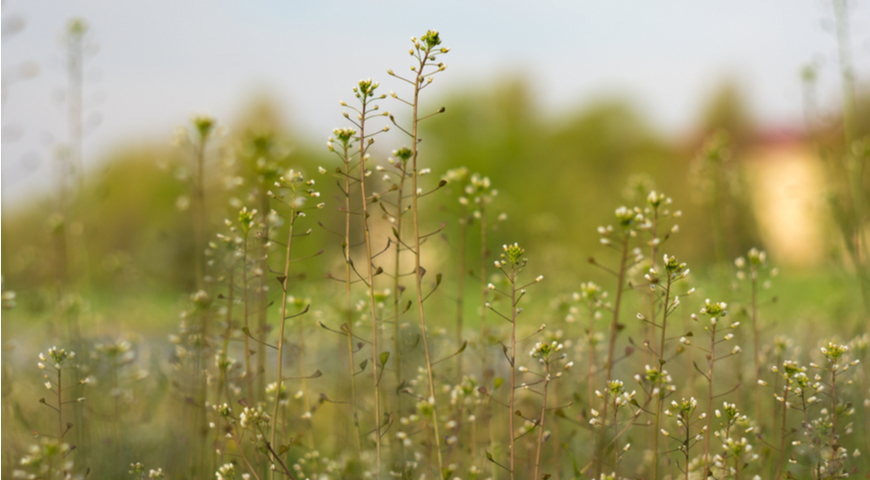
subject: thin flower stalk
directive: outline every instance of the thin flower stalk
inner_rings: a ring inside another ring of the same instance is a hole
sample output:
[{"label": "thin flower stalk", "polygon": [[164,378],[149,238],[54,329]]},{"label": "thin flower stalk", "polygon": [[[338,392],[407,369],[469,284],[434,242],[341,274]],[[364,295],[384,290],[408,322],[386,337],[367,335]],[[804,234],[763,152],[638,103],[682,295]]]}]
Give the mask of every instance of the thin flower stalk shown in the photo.
[{"label": "thin flower stalk", "polygon": [[[260,207],[262,210],[259,252],[259,285],[256,292],[257,318],[257,330],[260,346],[257,350],[257,372],[265,372],[266,364],[266,349],[262,348],[266,341],[268,331],[267,324],[267,315],[269,303],[268,298],[268,287],[267,283],[268,277],[268,255],[270,243],[269,238],[270,230],[269,226],[270,198],[269,194],[262,194]],[[257,391],[261,394],[265,391],[266,374],[260,374],[258,378],[258,386]]]},{"label": "thin flower stalk", "polygon": [[[612,377],[613,364],[616,340],[619,330],[619,319],[620,307],[625,284],[625,278],[628,264],[629,242],[633,232],[633,228],[639,216],[625,207],[620,207],[615,212],[622,231],[620,241],[620,265],[617,271],[617,286],[610,329],[610,334],[606,364],[606,382],[610,381]],[[595,478],[600,478],[603,469],[605,441],[605,429],[601,428],[599,434],[598,447],[596,453],[596,473]],[[610,237],[613,232],[613,227],[600,227],[599,231],[603,236],[601,240],[603,245],[611,245]],[[609,389],[605,389],[604,397],[603,416],[606,420],[608,415]]]},{"label": "thin flower stalk", "polygon": [[[539,431],[535,457],[534,474],[532,478],[539,479],[542,449],[545,438],[545,417],[547,409],[548,395],[549,386],[552,379],[551,374],[551,361],[557,360],[565,358],[565,354],[555,355],[563,349],[563,345],[557,341],[550,342],[538,342],[529,354],[544,365],[542,403],[540,416],[537,423],[537,427]],[[556,469],[558,473],[558,462],[556,462]],[[561,375],[561,372],[556,375]]]},{"label": "thin flower stalk", "polygon": [[[55,394],[56,406],[50,404],[43,398],[39,399],[40,403],[56,411],[57,425],[57,445],[61,452],[69,451],[69,447],[63,442],[63,437],[72,428],[72,424],[64,424],[63,415],[63,404],[84,402],[84,397],[65,402],[63,392],[77,385],[64,387],[63,380],[63,370],[75,356],[75,352],[68,352],[64,349],[51,347],[46,354],[40,353],[38,367],[42,370],[54,371],[54,378],[47,374],[44,375],[45,385],[48,390]],[[68,473],[62,457],[60,471],[62,478],[66,478]],[[53,457],[49,457],[48,476],[51,477]],[[82,380],[78,383],[82,385],[87,383],[87,378]]]},{"label": "thin flower stalk", "polygon": [[[401,79],[413,84],[413,101],[403,101],[412,107],[412,122],[411,131],[404,130],[412,139],[411,173],[412,179],[412,207],[414,236],[415,282],[417,302],[429,391],[429,399],[432,404],[433,412],[431,425],[433,430],[434,446],[439,474],[444,471],[441,449],[441,441],[438,424],[438,414],[434,380],[423,303],[422,281],[425,271],[421,266],[421,244],[419,202],[420,192],[418,185],[420,171],[418,167],[419,121],[424,120],[419,117],[419,93],[432,82],[435,74],[443,71],[446,67],[442,64],[433,65],[437,54],[446,54],[449,49],[443,47],[437,48],[441,43],[438,32],[429,30],[420,40],[412,39],[414,46],[410,53],[417,61],[417,65],[411,68],[416,74],[413,81]],[[436,67],[435,71],[426,71],[426,67]],[[432,115],[443,112],[443,108]],[[395,124],[394,118],[390,116],[391,121]],[[390,69],[389,74],[396,76]]]},{"label": "thin flower stalk", "polygon": [[[676,415],[676,422],[683,434],[682,438],[670,435],[667,431],[661,430],[667,437],[680,442],[678,449],[683,455],[685,464],[682,470],[685,476],[686,480],[690,479],[690,465],[691,457],[690,452],[693,445],[700,439],[700,434],[692,438],[691,429],[693,422],[692,418],[697,407],[697,403],[696,398],[692,397],[688,399],[684,398],[679,402],[672,400],[671,405],[676,411],[667,410],[663,413],[670,417]],[[681,468],[677,462],[677,469]]]},{"label": "thin flower stalk", "polygon": [[[345,275],[344,279],[345,289],[345,324],[347,329],[344,333],[346,340],[348,363],[348,377],[351,393],[350,409],[352,413],[352,421],[355,434],[355,439],[354,443],[358,457],[362,454],[362,447],[361,440],[362,434],[360,428],[358,402],[356,387],[354,356],[354,347],[352,289],[351,226],[351,182],[356,180],[351,176],[354,153],[352,153],[355,130],[347,128],[335,128],[326,146],[341,159],[343,170],[339,167],[338,172],[344,180],[344,186],[342,192],[344,199],[344,234],[342,242],[342,250],[345,267]],[[336,151],[334,142],[340,143],[341,153]],[[320,173],[326,173],[326,169],[320,168]],[[346,102],[342,101],[341,105],[346,106]]]},{"label": "thin flower stalk", "polygon": [[[783,478],[783,469],[787,455],[787,439],[789,432],[787,425],[787,414],[790,407],[789,399],[789,395],[795,392],[802,393],[809,383],[805,367],[799,367],[795,361],[785,361],[782,366],[782,371],[780,371],[778,366],[774,365],[772,369],[774,373],[781,377],[784,381],[782,396],[775,394],[776,401],[781,404],[782,413],[781,416],[780,435],[779,456],[776,469],[775,480],[779,480]],[[760,387],[765,382],[759,382]]]},{"label": "thin flower stalk", "polygon": [[547,397],[550,380],[550,370],[549,361],[546,364],[541,413],[540,415],[539,434],[537,445],[535,467],[533,478],[539,478],[538,474],[540,470],[541,453],[544,441],[545,425],[545,416],[547,408]]},{"label": "thin flower stalk", "polygon": [[596,360],[596,351],[595,322],[599,317],[601,309],[606,307],[602,301],[607,297],[607,293],[602,291],[601,287],[593,282],[583,282],[580,287],[580,292],[574,294],[574,300],[585,299],[588,323],[587,328],[587,370],[586,374],[587,386],[587,398],[589,402],[590,408],[592,408],[592,402],[595,397],[597,369]]},{"label": "thin flower stalk", "polygon": [[[528,285],[517,287],[517,276],[529,261],[524,257],[525,251],[516,243],[510,245],[504,245],[500,260],[495,262],[495,266],[506,278],[510,284],[510,316],[498,315],[511,322],[511,332],[510,349],[505,352],[510,366],[510,385],[508,409],[509,413],[510,448],[509,469],[512,480],[514,479],[516,470],[515,465],[516,454],[515,441],[515,425],[516,383],[516,346],[517,342],[516,333],[516,325],[517,317],[522,310],[517,305],[526,292],[525,287],[544,280],[541,275]],[[488,302],[487,308],[493,308]],[[509,270],[504,269],[509,265]],[[543,326],[538,331],[543,330]]]},{"label": "thin flower stalk", "polygon": [[[403,312],[400,302],[404,288],[401,284],[402,268],[402,252],[406,245],[402,239],[404,226],[403,217],[407,209],[403,202],[405,194],[405,183],[408,176],[408,162],[412,155],[412,151],[405,146],[392,152],[395,157],[388,160],[398,171],[398,180],[394,185],[396,190],[395,221],[394,233],[396,240],[394,252],[393,291],[393,337],[395,361],[395,383],[397,387],[403,384],[404,370],[404,357],[402,349],[401,316]],[[396,411],[399,416],[404,412],[401,394],[396,394]],[[405,443],[400,442],[400,463],[405,457]],[[404,474],[404,465],[400,469]]]},{"label": "thin flower stalk", "polygon": [[708,387],[707,397],[708,407],[706,418],[706,425],[704,433],[705,442],[703,468],[702,475],[708,475],[709,469],[710,437],[712,436],[711,427],[711,422],[713,414],[713,396],[714,374],[715,344],[716,324],[713,322],[710,332],[711,336],[710,351],[708,361],[708,369],[707,373]]},{"label": "thin flower stalk", "polygon": [[[744,269],[748,265],[748,272],[750,280],[750,315],[753,332],[753,357],[754,379],[754,395],[756,418],[762,418],[761,390],[760,340],[760,327],[758,319],[758,299],[759,277],[762,268],[766,266],[766,253],[755,248],[751,248],[748,253],[746,258],[740,257],[735,260],[735,265],[738,269],[737,278],[743,280],[746,276]],[[778,269],[770,269],[769,276],[776,276]],[[765,281],[765,287],[769,286],[769,282]]]},{"label": "thin flower stalk", "polygon": [[[319,193],[308,187],[314,184],[313,180],[304,180],[302,174],[293,170],[289,170],[275,184],[280,188],[289,190],[290,208],[288,219],[288,233],[284,261],[283,275],[279,279],[282,287],[281,316],[279,324],[276,367],[276,398],[273,409],[270,439],[272,446],[277,446],[276,438],[278,419],[278,411],[281,404],[279,400],[284,379],[283,374],[283,354],[285,338],[286,321],[290,318],[307,313],[308,306],[299,313],[291,316],[287,316],[287,305],[289,297],[289,273],[292,256],[292,252],[295,222],[305,213],[300,211],[304,204],[306,197],[320,197]],[[304,360],[304,352],[300,352],[300,365],[303,397],[305,408],[305,417],[310,418],[311,410],[306,385],[306,378]],[[309,441],[313,443],[313,429],[309,427]],[[297,347],[304,351],[304,339],[300,339],[302,343]],[[316,207],[321,208],[322,204]],[[312,443],[311,448],[315,447]]]},{"label": "thin flower stalk", "polygon": [[[510,382],[509,405],[510,459],[509,466],[510,468],[511,480],[515,479],[515,459],[516,455],[515,442],[515,430],[514,421],[515,417],[516,377],[516,330],[517,308],[517,265],[524,265],[525,259],[521,257],[525,251],[515,244],[509,247],[505,245],[505,250],[508,255],[503,254],[503,261],[506,260],[510,263],[510,269],[508,276],[511,286],[511,331],[510,354]],[[501,269],[501,263],[496,266]]]},{"label": "thin flower stalk", "polygon": [[194,259],[196,282],[197,290],[205,290],[205,270],[203,258],[205,247],[206,212],[205,208],[205,154],[208,142],[214,131],[215,119],[205,116],[195,116],[193,120],[194,127],[198,135],[195,156],[193,187],[193,198],[192,207],[194,226]]},{"label": "thin flower stalk", "polygon": [[830,375],[830,429],[828,443],[830,450],[830,459],[825,466],[825,474],[834,479],[849,476],[844,471],[844,466],[840,455],[841,443],[838,428],[839,416],[843,410],[838,395],[838,374],[845,372],[851,364],[841,365],[841,360],[845,360],[844,356],[848,351],[848,346],[828,342],[821,350],[827,365],[826,369]]},{"label": "thin flower stalk", "polygon": [[[659,218],[659,211],[658,207],[661,202],[656,192],[652,191],[647,199],[653,208],[650,228],[651,239],[649,243],[650,253],[651,270],[655,270],[655,264],[657,256],[657,250],[660,243],[658,236]],[[658,307],[656,299],[656,290],[651,288],[649,294],[649,323],[643,321],[643,327],[644,335],[648,342],[655,347],[655,330],[650,325],[655,325]],[[657,428],[653,434],[657,436]],[[657,463],[658,455],[654,455]],[[654,352],[647,352],[655,356]],[[654,479],[656,478],[654,468]],[[656,448],[653,452],[657,452]]]},{"label": "thin flower stalk", "polygon": [[[242,238],[242,286],[243,324],[246,332],[250,332],[249,321],[249,305],[250,301],[248,283],[248,238],[246,229]],[[249,341],[249,333],[245,333],[243,340],[245,350],[244,354],[245,362],[245,375],[246,389],[248,401],[252,404],[256,403],[256,398],[253,386],[253,372],[251,366],[251,351]],[[262,344],[256,349],[260,350],[264,348]]]},{"label": "thin flower stalk", "polygon": [[[459,221],[459,233],[458,258],[457,295],[456,306],[457,310],[456,317],[456,341],[457,345],[463,345],[463,317],[465,289],[466,261],[466,248],[469,222],[466,205],[461,202]],[[463,376],[462,369],[462,361],[463,355],[457,356],[457,368],[456,373],[457,383],[461,382]]]},{"label": "thin flower stalk", "polygon": [[[223,336],[223,340],[220,351],[219,366],[220,374],[218,384],[216,385],[215,396],[216,402],[220,403],[222,398],[224,387],[228,384],[227,371],[229,343],[232,332],[232,327],[233,323],[232,319],[234,303],[234,275],[235,271],[234,256],[231,252],[230,257],[231,257],[230,264],[227,269],[228,273],[227,286],[227,308],[225,320],[226,326]],[[231,400],[228,393],[226,400]]]},{"label": "thin flower stalk", "polygon": [[[487,336],[487,297],[488,293],[487,282],[487,242],[486,237],[487,231],[486,202],[483,200],[479,203],[480,213],[480,303],[480,321],[481,325],[480,338],[481,362],[481,380],[485,386],[489,379],[488,367]],[[489,448],[493,450],[495,443],[495,432],[492,426],[492,402],[487,402],[483,415],[485,419],[489,436]],[[496,465],[492,462],[491,469],[491,474],[494,479],[497,473]]]},{"label": "thin flower stalk", "polygon": [[[251,194],[257,201],[260,214],[258,218],[256,257],[252,264],[256,266],[254,271],[259,278],[258,285],[253,288],[253,303],[256,307],[257,326],[256,331],[256,340],[261,347],[266,343],[268,332],[267,316],[269,306],[267,282],[270,276],[265,273],[269,271],[268,256],[272,242],[270,238],[272,217],[276,214],[272,209],[272,197],[270,189],[281,173],[282,169],[275,160],[283,155],[276,136],[271,130],[260,128],[242,143],[239,153],[252,170],[255,181],[255,188]],[[267,351],[264,347],[256,350],[256,372],[265,372],[266,367]],[[262,374],[256,376],[257,386],[255,391],[262,395],[266,388],[266,375]]]},{"label": "thin flower stalk", "polygon": [[[866,394],[870,394],[870,367],[867,362],[867,353],[870,348],[870,333],[865,333],[854,340],[854,349],[857,353],[856,356],[862,367],[861,383],[862,387],[862,391]],[[870,400],[865,399],[865,407],[863,427],[864,431],[865,448],[867,452],[870,452],[870,413],[866,410],[870,403]]]},{"label": "thin flower stalk", "polygon": [[353,415],[353,422],[355,429],[355,444],[358,455],[361,455],[362,450],[355,376],[355,371],[353,353],[353,310],[351,296],[351,249],[350,245],[351,235],[351,201],[350,192],[351,170],[351,159],[348,153],[348,145],[344,144],[343,156],[345,187],[344,191],[345,203],[345,235],[344,239],[345,267],[345,277],[346,323],[348,330],[346,338],[347,342],[351,393],[351,399]]},{"label": "thin flower stalk", "polygon": [[370,80],[359,81],[359,87],[354,90],[361,103],[361,107],[359,117],[358,155],[360,164],[359,180],[361,195],[366,254],[367,282],[372,330],[372,374],[374,397],[375,419],[376,467],[376,477],[380,478],[382,469],[381,464],[381,425],[378,358],[378,319],[377,315],[374,285],[374,272],[368,207],[369,199],[366,193],[366,172],[367,150],[375,142],[371,135],[366,136],[365,129],[369,105],[375,95],[379,83],[374,83]]},{"label": "thin flower stalk", "polygon": [[[667,322],[669,315],[679,306],[679,296],[674,295],[672,300],[672,284],[686,277],[690,272],[685,263],[679,263],[675,257],[664,254],[663,270],[667,277],[664,287],[664,299],[661,305],[662,311],[662,320],[660,325],[652,323],[661,330],[659,342],[655,349],[657,368],[662,368],[666,362],[664,355],[666,344]],[[654,386],[653,392],[657,395],[654,425],[653,472],[653,479],[658,479],[659,455],[659,435],[662,407],[662,403],[666,392],[661,383]],[[660,280],[657,276],[653,267],[646,277],[651,286],[651,290],[655,291],[660,284]],[[689,342],[683,336],[683,342]]]},{"label": "thin flower stalk", "polygon": [[[758,266],[753,264],[751,268],[751,317],[753,332],[753,364],[755,376],[754,389],[756,412],[756,418],[762,419],[761,393],[760,388],[760,359],[759,361],[760,348],[759,344],[760,340],[759,326],[758,324],[757,293],[758,285],[757,272]],[[783,416],[785,416],[785,404],[783,404]],[[788,391],[788,386],[786,383],[786,396]]]},{"label": "thin flower stalk", "polygon": [[[394,344],[395,366],[395,381],[397,386],[402,384],[404,369],[401,335],[401,324],[400,320],[402,313],[400,302],[404,288],[401,284],[400,279],[402,275],[402,252],[404,243],[402,239],[404,226],[403,219],[404,214],[407,209],[403,204],[405,187],[405,182],[408,176],[408,161],[412,155],[411,150],[405,147],[392,152],[396,158],[390,160],[399,171],[399,178],[396,187],[395,230],[396,244],[394,252],[393,299]],[[402,395],[396,396],[398,414],[402,413]]]},{"label": "thin flower stalk", "polygon": [[[715,383],[714,372],[714,366],[717,361],[740,352],[739,346],[735,346],[729,354],[716,358],[716,345],[722,341],[730,340],[734,335],[728,334],[722,339],[716,339],[719,320],[727,315],[727,304],[723,302],[712,303],[708,298],[701,310],[702,314],[710,317],[710,326],[703,326],[710,338],[710,350],[706,351],[708,366],[705,376],[708,383],[707,398],[706,426],[704,430],[704,438],[705,442],[702,475],[710,473],[710,451],[711,423],[714,409],[713,404],[713,387]],[[735,328],[739,325],[739,321],[731,324],[729,328]],[[699,321],[698,316],[693,313],[692,320]]]}]

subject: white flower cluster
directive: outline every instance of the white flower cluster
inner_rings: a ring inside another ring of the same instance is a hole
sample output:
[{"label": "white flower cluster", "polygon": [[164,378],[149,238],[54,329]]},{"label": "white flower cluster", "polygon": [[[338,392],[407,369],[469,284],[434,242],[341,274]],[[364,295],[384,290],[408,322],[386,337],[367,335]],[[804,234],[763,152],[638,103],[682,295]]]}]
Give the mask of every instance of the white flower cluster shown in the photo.
[{"label": "white flower cluster", "polygon": [[240,416],[240,424],[242,428],[248,428],[249,426],[254,428],[266,425],[269,423],[270,419],[269,415],[263,410],[262,406],[258,406],[256,409],[246,406]]},{"label": "white flower cluster", "polygon": [[226,463],[220,467],[216,473],[216,480],[233,480],[235,477],[235,466],[231,463]]}]

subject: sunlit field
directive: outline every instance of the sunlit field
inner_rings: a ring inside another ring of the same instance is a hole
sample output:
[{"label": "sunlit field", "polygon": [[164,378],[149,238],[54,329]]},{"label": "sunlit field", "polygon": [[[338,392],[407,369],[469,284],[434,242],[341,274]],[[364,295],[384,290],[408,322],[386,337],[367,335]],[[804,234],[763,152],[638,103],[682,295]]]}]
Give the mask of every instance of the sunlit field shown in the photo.
[{"label": "sunlit field", "polygon": [[[112,161],[85,176],[81,135],[57,155],[51,193],[3,210],[2,475],[9,478],[288,479],[838,479],[870,476],[870,270],[867,221],[870,117],[859,81],[843,74],[844,98],[835,115],[821,116],[809,103],[799,139],[768,138],[753,131],[729,88],[714,99],[697,134],[682,142],[668,141],[626,104],[605,101],[563,119],[534,111],[535,88],[518,79],[489,89],[450,89],[455,44],[447,31],[405,32],[396,27],[393,63],[345,73],[347,87],[321,108],[333,112],[336,128],[313,140],[294,132],[266,100],[236,120],[195,113],[161,144],[119,150]],[[69,68],[68,119],[82,122],[80,69],[90,25],[74,19],[63,36]],[[809,67],[798,79],[807,101],[814,99],[816,71]],[[837,21],[848,19],[848,7],[835,0]]]}]

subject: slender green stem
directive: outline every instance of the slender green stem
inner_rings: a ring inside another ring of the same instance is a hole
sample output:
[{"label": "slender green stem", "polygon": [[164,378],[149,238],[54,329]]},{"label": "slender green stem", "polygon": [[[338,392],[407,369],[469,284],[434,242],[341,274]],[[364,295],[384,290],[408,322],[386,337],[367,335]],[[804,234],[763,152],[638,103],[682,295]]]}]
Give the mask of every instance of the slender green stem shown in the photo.
[{"label": "slender green stem", "polygon": [[[644,333],[647,340],[655,348],[655,329],[650,325],[655,325],[657,315],[656,300],[656,291],[651,289],[649,293],[649,302],[650,312],[649,323],[643,322]],[[650,245],[650,254],[651,268],[655,268],[658,243],[654,240],[657,240],[658,222],[658,208],[656,207],[654,211],[651,233],[653,240]],[[647,358],[655,355],[647,349]],[[653,435],[658,435],[658,432],[653,432]]]},{"label": "slender green stem", "polygon": [[418,145],[419,141],[418,130],[419,119],[418,115],[420,90],[425,81],[423,71],[430,53],[430,48],[421,51],[414,89],[412,127],[412,205],[415,246],[414,254],[415,260],[415,279],[420,327],[427,373],[429,396],[433,406],[432,423],[435,450],[439,476],[443,470],[443,463],[441,449],[441,440],[439,432],[437,406],[433,372],[427,335],[423,302],[422,281],[424,271],[421,267],[421,246],[418,179],[419,175],[418,162]]},{"label": "slender green stem", "polygon": [[757,279],[758,271],[757,266],[753,264],[751,268],[751,318],[753,330],[753,361],[755,377],[754,390],[756,417],[760,423],[763,417],[761,403],[761,386],[759,382],[761,371],[759,355],[760,355],[760,336],[758,323],[757,306]]},{"label": "slender green stem", "polygon": [[[556,480],[561,480],[561,458],[562,442],[560,422],[558,416],[554,419],[553,426],[554,435],[553,452],[554,457],[553,462]],[[556,382],[553,387],[553,402],[555,405],[559,405],[559,387],[560,383]]]},{"label": "slender green stem", "polygon": [[[625,275],[630,236],[628,232],[624,232],[621,253],[620,266],[618,272],[618,280],[615,300],[613,310],[607,360],[606,365],[606,375],[605,382],[609,382],[612,378],[613,361],[615,350],[616,337],[618,332],[618,326],[619,314],[625,280]],[[596,459],[596,479],[601,477],[604,461],[603,457],[605,446],[605,428],[601,427],[600,431]],[[604,404],[602,418],[607,418],[608,413],[609,389],[605,387],[604,392]]]},{"label": "slender green stem", "polygon": [[788,380],[786,380],[782,403],[782,409],[780,449],[780,453],[775,480],[780,480],[782,477],[782,473],[784,462],[786,455],[786,442],[787,432],[786,425],[787,403],[790,385],[788,384]]},{"label": "slender green stem", "polygon": [[366,194],[366,168],[365,164],[367,147],[365,133],[365,124],[368,100],[367,92],[362,90],[362,111],[360,116],[359,149],[360,171],[360,185],[362,204],[366,254],[367,278],[372,328],[372,368],[374,395],[375,419],[376,467],[376,478],[381,478],[381,421],[380,406],[378,349],[378,325],[374,287],[374,281],[371,240],[369,221],[368,202]]},{"label": "slender green stem", "polygon": [[597,383],[595,379],[595,350],[594,329],[595,313],[594,306],[595,302],[590,296],[588,313],[589,319],[588,344],[588,365],[587,376],[588,400],[590,408],[592,408],[592,403],[595,396],[595,384]]},{"label": "slender green stem", "polygon": [[[265,190],[260,192],[263,225],[261,242],[260,243],[260,282],[259,289],[256,293],[258,313],[258,326],[257,330],[260,346],[257,350],[257,372],[264,372],[266,367],[266,349],[261,347],[266,343],[268,330],[267,325],[267,313],[269,305],[267,283],[269,267],[268,262],[268,254],[269,236],[270,232],[268,219],[271,208],[270,205],[270,197]],[[264,394],[266,386],[266,377],[265,372],[258,375],[258,384],[257,391]]]},{"label": "slender green stem", "polygon": [[[870,380],[870,370],[868,367],[866,356],[866,349],[862,349],[860,355],[860,362],[862,366],[862,389],[865,395],[870,394],[870,387],[868,387],[868,380]],[[866,446],[866,451],[870,453],[870,411],[869,413],[866,408],[863,413],[864,421],[864,434]]]},{"label": "slender green stem", "polygon": [[[227,296],[226,327],[223,337],[220,354],[220,360],[221,364],[219,381],[216,390],[216,403],[220,405],[223,387],[227,382],[226,364],[228,356],[229,341],[232,331],[232,316],[234,301],[234,278],[235,266],[232,262],[228,270],[228,289]],[[228,403],[231,398],[227,398]]]},{"label": "slender green stem", "polygon": [[[62,394],[63,390],[62,377],[62,369],[57,367],[57,411],[58,441],[58,447],[60,448],[63,443],[63,422],[62,413],[63,407]],[[67,472],[65,468],[62,469],[62,478],[66,478]],[[63,466],[63,450],[59,450],[61,453],[61,463]]]},{"label": "slender green stem", "polygon": [[[220,405],[223,393],[226,387],[226,402],[228,403],[232,400],[229,394],[227,372],[227,364],[229,343],[232,332],[232,315],[234,303],[234,279],[235,265],[232,259],[228,271],[228,277],[227,308],[225,320],[226,326],[223,336],[223,340],[220,351],[219,380],[216,386],[215,393],[215,404]],[[214,429],[214,442],[217,443],[223,434],[218,429]],[[213,455],[213,465],[217,461],[217,457]],[[232,254],[230,258],[235,258]],[[220,419],[218,415],[217,422]]]},{"label": "slender green stem", "polygon": [[[297,215],[295,207],[291,207],[289,218],[289,229],[285,257],[282,283],[282,298],[280,314],[281,314],[277,351],[276,370],[276,397],[273,412],[271,426],[271,445],[277,445],[276,440],[276,436],[278,420],[278,412],[280,404],[280,393],[282,388],[283,378],[283,351],[284,345],[285,327],[287,315],[287,307],[289,275],[289,270],[291,261],[292,245],[294,226]],[[307,392],[303,391],[303,397],[307,397]],[[274,469],[271,477],[274,478]],[[298,348],[304,348],[301,344]]]},{"label": "slender green stem", "polygon": [[715,339],[716,327],[716,323],[713,323],[711,329],[711,342],[710,351],[708,359],[708,372],[707,376],[708,384],[708,408],[706,418],[706,428],[704,434],[705,446],[702,477],[705,477],[709,471],[709,466],[710,438],[712,434],[711,429],[711,422],[713,414],[713,394],[714,376],[715,348],[716,343]]},{"label": "slender green stem", "polygon": [[345,169],[344,173],[345,181],[344,193],[345,199],[345,232],[343,249],[345,254],[345,303],[346,322],[348,330],[346,337],[348,356],[348,369],[351,392],[351,408],[355,433],[355,439],[354,443],[358,457],[362,455],[361,437],[355,379],[355,369],[353,351],[353,313],[351,293],[351,267],[350,244],[351,222],[350,175],[350,160],[347,148],[345,146],[343,157]]},{"label": "slender green stem", "polygon": [[838,458],[839,440],[839,436],[837,432],[838,423],[837,396],[837,369],[832,366],[831,369],[831,415],[832,427],[829,441],[831,450],[831,462],[828,471],[833,476],[830,478],[840,478],[840,463]]},{"label": "slender green stem", "polygon": [[[487,300],[487,251],[486,236],[487,232],[486,211],[486,198],[482,196],[480,204],[480,234],[481,238],[480,261],[480,311],[481,329],[480,336],[481,358],[482,363],[481,368],[481,381],[483,385],[487,385],[488,379],[488,368],[487,335],[486,320],[488,309],[486,306]],[[495,442],[495,433],[492,427],[492,403],[491,401],[486,404],[484,415],[489,435],[489,447],[491,451],[494,448]],[[497,474],[497,465],[493,462],[489,462],[491,470],[492,477],[495,478]]]},{"label": "slender green stem", "polygon": [[[656,395],[656,405],[654,425],[654,444],[653,455],[654,459],[653,466],[653,480],[658,479],[659,455],[659,430],[664,392],[662,390],[662,375],[658,375],[657,384],[653,391]],[[658,345],[657,354],[657,368],[661,371],[665,362],[664,356],[667,322],[669,310],[670,294],[670,290],[672,282],[672,275],[665,269],[667,276],[667,281],[663,308],[661,330],[661,337]]]},{"label": "slender green stem", "polygon": [[[401,287],[400,282],[401,272],[403,221],[403,203],[404,187],[407,174],[407,165],[404,161],[400,161],[400,168],[401,172],[397,190],[396,211],[396,222],[395,233],[397,240],[395,249],[393,285],[394,291],[393,299],[394,325],[395,382],[397,388],[402,384],[403,370],[404,365],[401,344],[401,324],[400,320],[401,314],[400,305]],[[399,442],[400,453],[399,466],[401,473],[405,473],[404,457],[405,449],[404,442]],[[396,397],[396,411],[398,415],[402,416],[402,394],[398,393]]]},{"label": "slender green stem", "polygon": [[210,323],[208,307],[201,314],[201,330],[200,349],[201,362],[198,367],[200,379],[198,383],[199,391],[199,395],[198,403],[201,407],[198,412],[198,435],[202,443],[200,453],[200,471],[204,472],[206,469],[207,459],[210,450],[207,445],[208,441],[208,433],[207,423],[208,413],[205,406],[208,402],[208,355],[207,351],[209,346],[209,325]]},{"label": "slender green stem", "polygon": [[685,415],[681,413],[686,433],[685,441],[684,446],[685,460],[685,464],[684,471],[686,480],[689,480],[690,444],[691,440],[690,427],[690,419],[689,415]]},{"label": "slender green stem", "polygon": [[245,455],[241,444],[232,430],[232,425],[227,422],[227,427],[229,431],[229,435],[232,440],[236,446],[240,456],[243,460],[247,466],[249,471],[253,476],[256,480],[260,480],[260,477],[257,473],[257,469],[252,465]]},{"label": "slender green stem", "polygon": [[510,386],[509,409],[509,419],[510,457],[510,468],[511,480],[515,480],[515,429],[514,425],[515,411],[515,393],[516,389],[515,380],[515,376],[516,370],[515,366],[516,358],[516,318],[517,314],[516,301],[516,271],[515,264],[512,260],[510,273],[511,293],[511,337],[510,360]]},{"label": "slender green stem", "polygon": [[614,398],[613,418],[612,421],[613,425],[614,441],[614,478],[618,479],[620,458],[620,455],[618,439],[618,409]]},{"label": "slender green stem", "polygon": [[[249,301],[248,300],[248,243],[247,234],[243,238],[242,273],[242,292],[243,314],[243,323],[247,332],[250,332],[248,320]],[[246,387],[248,402],[252,405],[256,404],[256,399],[254,395],[251,365],[251,352],[249,342],[249,333],[246,333],[243,338],[245,351],[244,353],[245,363],[245,373]],[[264,348],[261,344],[257,350]]]},{"label": "slender green stem", "polygon": [[204,269],[203,265],[205,225],[204,170],[204,162],[206,141],[203,137],[200,142],[197,149],[195,161],[195,173],[193,189],[194,193],[194,247],[195,249],[194,258],[196,281],[196,286],[199,291],[205,289],[204,278]]},{"label": "slender green stem", "polygon": [[550,381],[550,367],[549,360],[545,360],[545,377],[544,381],[542,405],[539,429],[539,435],[537,447],[536,458],[533,480],[539,480],[539,471],[542,447],[543,446],[544,438],[545,415],[547,408],[547,398],[548,388]]},{"label": "slender green stem", "polygon": [[[456,339],[457,345],[463,345],[463,326],[464,292],[467,233],[468,221],[466,207],[462,204],[460,215],[460,224],[458,260],[457,296]],[[462,355],[458,355],[457,360],[456,383],[460,384],[462,380]]]}]

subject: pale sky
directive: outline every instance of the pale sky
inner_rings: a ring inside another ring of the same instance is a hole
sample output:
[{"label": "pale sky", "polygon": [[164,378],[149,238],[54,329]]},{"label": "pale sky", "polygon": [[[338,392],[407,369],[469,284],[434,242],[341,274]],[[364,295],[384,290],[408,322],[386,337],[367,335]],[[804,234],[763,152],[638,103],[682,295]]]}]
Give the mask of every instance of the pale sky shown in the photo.
[{"label": "pale sky", "polygon": [[[270,92],[286,112],[286,119],[315,143],[324,141],[332,128],[342,124],[337,100],[350,98],[349,90],[359,78],[371,77],[394,89],[384,70],[406,71],[411,37],[437,28],[451,53],[441,59],[449,66],[436,88],[442,95],[471,84],[484,87],[506,77],[523,76],[535,84],[541,107],[557,113],[591,103],[601,97],[625,96],[638,106],[649,122],[676,138],[696,121],[701,103],[727,78],[740,84],[758,121],[767,126],[795,126],[801,122],[800,68],[812,60],[821,61],[821,102],[833,109],[839,100],[834,36],[823,27],[833,19],[830,1],[784,0],[746,0],[454,1],[418,2],[409,0],[372,2],[217,0],[6,0],[3,5],[3,21],[20,14],[27,22],[23,31],[4,37],[1,54],[4,79],[23,61],[35,61],[41,70],[37,78],[9,85],[2,113],[5,139],[20,138],[2,145],[3,200],[18,203],[51,186],[49,140],[65,141],[65,112],[60,96],[66,82],[60,36],[71,16],[86,18],[100,50],[87,62],[85,95],[88,113],[98,112],[103,121],[85,140],[86,170],[94,170],[115,147],[146,142],[168,141],[174,126],[185,122],[192,112],[206,112],[230,120],[259,92]],[[851,15],[854,56],[859,81],[870,79],[870,22],[870,3],[856,1]]]}]

